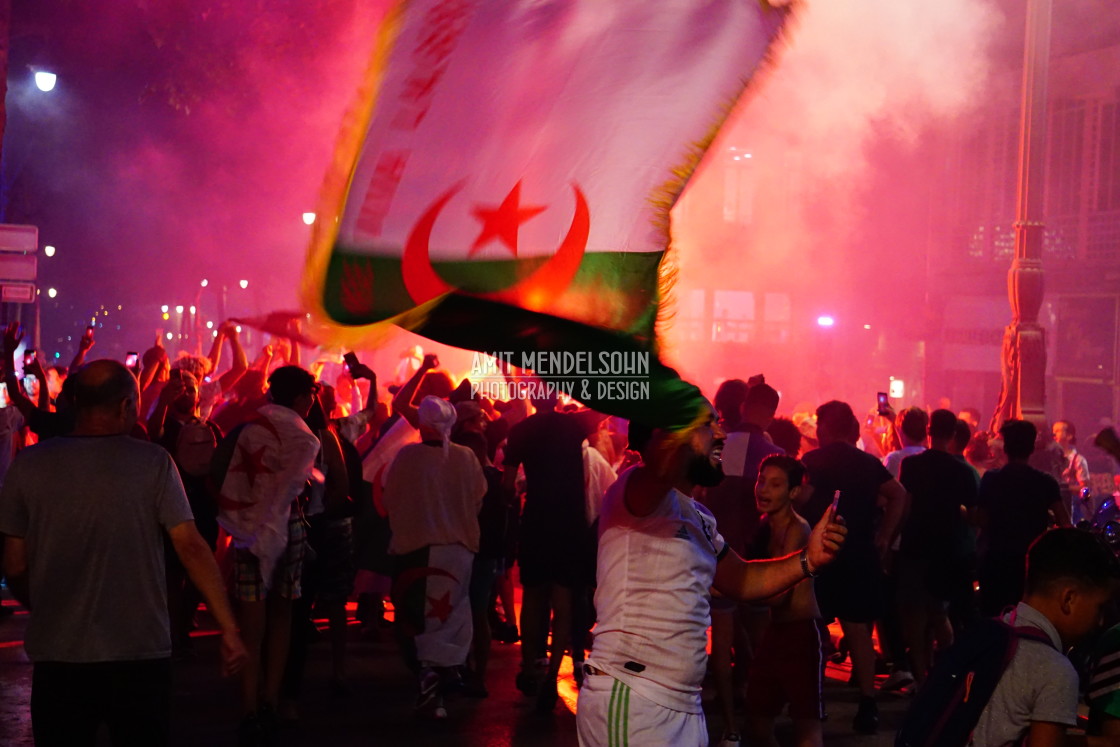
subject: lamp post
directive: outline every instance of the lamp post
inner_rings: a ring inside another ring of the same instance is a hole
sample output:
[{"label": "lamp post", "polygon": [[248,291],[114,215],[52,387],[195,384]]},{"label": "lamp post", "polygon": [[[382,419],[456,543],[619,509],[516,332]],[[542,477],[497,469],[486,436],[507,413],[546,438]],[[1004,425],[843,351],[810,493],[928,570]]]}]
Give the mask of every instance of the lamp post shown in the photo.
[{"label": "lamp post", "polygon": [[1028,0],[1022,93],[1015,235],[1015,256],[1008,274],[1008,292],[1012,316],[1004,334],[1001,363],[1002,381],[1000,399],[990,426],[994,432],[1006,419],[1019,418],[1031,421],[1041,430],[1045,428],[1045,382],[1046,356],[1044,331],[1037,320],[1043,297],[1042,249],[1044,228],[1043,217],[1043,184],[1047,130],[1047,86],[1050,46],[1052,0]]}]

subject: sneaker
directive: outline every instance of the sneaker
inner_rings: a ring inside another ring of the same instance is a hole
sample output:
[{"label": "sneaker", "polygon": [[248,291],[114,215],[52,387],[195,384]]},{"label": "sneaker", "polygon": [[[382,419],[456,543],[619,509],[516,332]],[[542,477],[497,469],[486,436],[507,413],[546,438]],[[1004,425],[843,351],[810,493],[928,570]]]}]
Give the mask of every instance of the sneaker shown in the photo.
[{"label": "sneaker", "polygon": [[422,719],[443,720],[447,719],[448,713],[445,706],[443,696],[437,695],[426,705],[422,708],[418,708],[415,713],[417,717]]},{"label": "sneaker", "polygon": [[879,712],[874,698],[868,697],[861,697],[856,715],[854,716],[852,727],[855,732],[862,734],[873,734],[877,733],[879,724]]},{"label": "sneaker", "polygon": [[842,636],[837,644],[835,652],[828,657],[830,661],[836,664],[841,664],[847,659],[849,651],[847,643],[845,639]]},{"label": "sneaker", "polygon": [[901,691],[916,681],[911,672],[899,669],[890,673],[890,674],[879,687],[881,692]]},{"label": "sneaker", "polygon": [[509,623],[500,623],[492,629],[492,638],[501,643],[510,644],[517,643],[520,639],[516,625]]},{"label": "sneaker", "polygon": [[419,712],[427,710],[436,706],[441,694],[441,677],[434,669],[425,668],[420,672],[418,696],[415,709]]},{"label": "sneaker", "polygon": [[729,732],[724,734],[722,740],[718,743],[718,747],[740,747],[741,743],[741,738],[738,732]]}]

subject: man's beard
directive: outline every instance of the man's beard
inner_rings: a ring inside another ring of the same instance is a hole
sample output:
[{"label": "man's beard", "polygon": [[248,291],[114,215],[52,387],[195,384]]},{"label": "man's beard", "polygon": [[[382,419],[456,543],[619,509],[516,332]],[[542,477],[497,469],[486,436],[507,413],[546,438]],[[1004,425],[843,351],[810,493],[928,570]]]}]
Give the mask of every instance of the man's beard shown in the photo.
[{"label": "man's beard", "polygon": [[721,483],[724,478],[722,464],[713,465],[709,456],[697,454],[689,463],[687,470],[687,479],[694,485],[702,487],[714,487]]}]

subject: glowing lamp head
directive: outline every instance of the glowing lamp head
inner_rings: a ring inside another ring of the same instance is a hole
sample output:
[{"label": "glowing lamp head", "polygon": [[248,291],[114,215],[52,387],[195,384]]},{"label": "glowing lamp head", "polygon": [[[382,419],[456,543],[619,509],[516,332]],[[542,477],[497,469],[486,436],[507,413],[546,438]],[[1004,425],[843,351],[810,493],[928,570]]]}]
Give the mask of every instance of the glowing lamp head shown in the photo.
[{"label": "glowing lamp head", "polygon": [[56,297],[58,292],[54,287],[48,289],[47,293],[48,293],[49,298],[53,298],[52,299]]},{"label": "glowing lamp head", "polygon": [[200,285],[203,289],[204,288],[208,286],[208,279],[205,279],[205,278],[201,280]]},{"label": "glowing lamp head", "polygon": [[244,279],[243,279],[239,281],[239,286],[243,289],[247,289],[249,282],[248,280]]},{"label": "glowing lamp head", "polygon": [[181,305],[177,305],[175,308],[176,313],[180,314],[184,312],[184,307]]},{"label": "glowing lamp head", "polygon": [[50,92],[55,88],[57,81],[57,75],[53,73],[45,71],[37,71],[34,75],[35,84],[38,90],[42,92]]},{"label": "glowing lamp head", "polygon": [[312,212],[305,212],[301,214],[304,224],[309,226],[315,223],[316,217],[316,213]]},{"label": "glowing lamp head", "polygon": [[817,318],[817,323],[819,327],[826,328],[832,328],[835,324],[835,320],[832,316],[828,315],[822,315]]},{"label": "glowing lamp head", "polygon": [[192,306],[189,307],[189,313],[192,314],[192,315],[196,313],[196,307],[192,305]]},{"label": "glowing lamp head", "polygon": [[44,246],[44,256],[51,257],[55,256],[56,251],[56,247],[52,245],[48,245]]}]

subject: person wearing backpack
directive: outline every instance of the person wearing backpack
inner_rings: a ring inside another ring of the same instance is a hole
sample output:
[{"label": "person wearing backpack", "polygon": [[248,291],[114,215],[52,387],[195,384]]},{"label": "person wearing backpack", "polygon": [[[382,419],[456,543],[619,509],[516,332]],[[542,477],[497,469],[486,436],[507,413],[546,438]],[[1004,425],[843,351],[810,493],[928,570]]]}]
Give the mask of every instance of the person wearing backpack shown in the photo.
[{"label": "person wearing backpack", "polygon": [[1033,747],[1070,744],[1113,745],[1108,739],[1066,736],[1066,730],[1078,724],[1079,674],[1064,652],[1100,626],[1102,609],[1118,588],[1120,564],[1109,548],[1096,536],[1070,527],[1047,531],[1035,540],[1027,551],[1025,589],[1022,601],[1000,621],[979,620],[941,658],[912,705],[896,741],[896,747],[919,745],[993,747],[1024,743]]},{"label": "person wearing backpack", "polygon": [[[213,552],[218,538],[217,509],[217,492],[209,477],[211,462],[222,432],[215,424],[199,418],[199,382],[193,374],[184,370],[172,369],[169,380],[162,390],[147,425],[151,440],[165,448],[173,458],[181,479],[200,534]],[[201,597],[188,578],[186,572],[169,548],[166,557],[169,614],[175,655],[187,655],[191,649],[189,634],[193,617]]]}]

